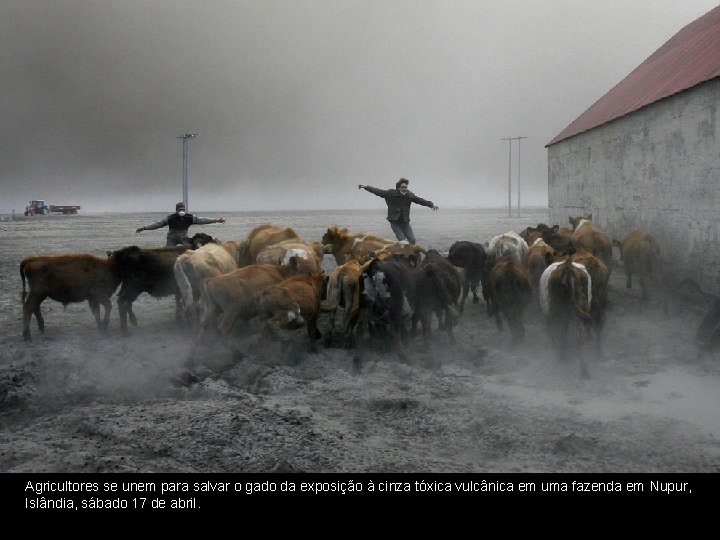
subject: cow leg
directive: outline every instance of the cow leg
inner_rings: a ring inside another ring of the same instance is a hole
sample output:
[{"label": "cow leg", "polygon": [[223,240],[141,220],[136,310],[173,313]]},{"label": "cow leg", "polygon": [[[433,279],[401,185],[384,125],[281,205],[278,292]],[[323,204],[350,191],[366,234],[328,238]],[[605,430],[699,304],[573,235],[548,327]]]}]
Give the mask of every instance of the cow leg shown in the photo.
[{"label": "cow leg", "polygon": [[645,301],[649,300],[649,296],[648,292],[649,286],[649,281],[646,276],[640,276],[641,298]]},{"label": "cow leg", "polygon": [[[90,304],[90,310],[92,311],[98,326],[101,332],[106,332],[110,323],[110,312],[112,308],[112,304],[110,301],[110,297],[101,295],[100,298],[88,298],[88,304]],[[103,316],[101,321],[100,317],[100,308],[101,304],[103,308]]]},{"label": "cow leg", "polygon": [[30,293],[23,304],[23,336],[25,340],[30,340],[31,336],[30,329],[30,323],[32,314],[35,314],[40,333],[44,333],[44,320],[40,310],[40,306],[45,297],[39,297]]},{"label": "cow leg", "polygon": [[487,315],[490,316],[493,314],[491,304],[492,303],[490,291],[488,286],[483,281],[482,288],[482,294],[484,299],[486,303]]},{"label": "cow leg", "polygon": [[[460,313],[464,312],[464,307],[467,295],[468,295],[471,289],[469,282],[465,281],[463,283],[461,296],[460,307]],[[473,290],[473,294],[475,297],[475,293]],[[473,302],[475,302],[475,298],[474,297]]]},{"label": "cow leg", "polygon": [[[432,312],[428,310],[424,310],[421,316],[422,329],[423,333],[423,339],[426,344],[430,341],[431,335]],[[440,319],[440,323],[442,322]]]},{"label": "cow leg", "polygon": [[513,347],[518,344],[523,343],[525,336],[525,330],[523,321],[514,317],[509,321],[510,331],[511,329],[512,343]]},{"label": "cow leg", "polygon": [[136,300],[140,293],[135,294],[131,294],[126,290],[121,290],[117,296],[117,300],[121,331],[122,336],[126,337],[129,336],[127,323],[129,314],[131,322],[135,327],[138,324],[135,316],[132,311],[132,303]]},{"label": "cow leg", "polygon": [[348,348],[358,348],[363,345],[366,338],[366,331],[368,327],[371,313],[368,308],[360,308],[354,317],[350,324],[350,329],[348,337]]},{"label": "cow leg", "polygon": [[23,336],[25,340],[31,340],[30,325],[30,321],[33,311],[28,304],[27,299],[23,304]]},{"label": "cow leg", "polygon": [[120,322],[121,335],[126,337],[129,336],[129,333],[127,325],[128,314],[129,308],[128,310],[129,303],[126,303],[125,299],[118,298],[118,310]]},{"label": "cow leg", "polygon": [[395,334],[394,339],[396,349],[398,353],[398,357],[401,363],[409,364],[409,361],[402,347],[402,346],[399,334]]},{"label": "cow leg", "polygon": [[102,322],[103,330],[107,330],[109,326],[110,313],[112,308],[112,304],[109,297],[105,296],[99,300],[104,309],[104,314]]},{"label": "cow leg", "polygon": [[589,343],[590,334],[592,330],[593,322],[588,323],[579,321],[577,329],[577,345],[578,343],[577,352],[581,379],[590,379],[589,370],[588,351],[585,350],[584,344]]},{"label": "cow leg", "polygon": [[225,338],[230,337],[236,322],[240,317],[240,313],[242,308],[239,304],[233,304],[228,309],[224,310],[218,325],[218,333]]},{"label": "cow leg", "polygon": [[[413,312],[411,319],[411,325],[410,334],[412,337],[416,336],[417,330],[417,326],[420,319],[420,316],[418,312],[419,310],[416,308]],[[423,333],[424,331],[424,326],[423,328]]]},{"label": "cow leg", "polygon": [[404,352],[402,345],[402,341],[404,325],[402,319],[402,313],[398,314],[391,314],[391,328],[393,344],[398,354],[399,360],[403,363],[408,363],[408,359]]},{"label": "cow leg", "polygon": [[44,318],[41,312],[41,306],[42,300],[40,300],[37,305],[34,311],[40,333],[44,334],[45,330],[45,325]]},{"label": "cow leg", "polygon": [[175,317],[176,323],[180,324],[184,324],[184,316],[182,302],[182,298],[180,293],[175,293],[175,303],[176,301]]},{"label": "cow leg", "polygon": [[306,322],[308,338],[308,352],[312,354],[316,354],[318,352],[316,342],[318,335],[318,330],[316,325],[317,317],[309,317]]},{"label": "cow leg", "polygon": [[89,306],[94,317],[98,328],[102,333],[107,329],[103,326],[103,322],[100,315],[100,306],[98,302],[95,298],[89,298],[88,301]]},{"label": "cow leg", "polygon": [[626,271],[626,287],[627,289],[631,289],[632,287],[632,283],[631,279],[632,275],[630,271]]},{"label": "cow leg", "polygon": [[453,314],[451,313],[449,308],[447,308],[445,314],[445,331],[447,335],[448,339],[452,344],[456,342],[453,329],[454,324],[455,320]]},{"label": "cow leg", "polygon": [[565,317],[558,317],[557,319],[548,321],[548,333],[561,361],[567,361],[567,333],[569,322]]},{"label": "cow leg", "polygon": [[479,297],[478,292],[479,284],[477,283],[472,283],[470,286],[473,296],[473,303],[475,304],[479,303]]},{"label": "cow leg", "polygon": [[499,306],[497,305],[497,301],[491,299],[491,307],[492,305],[491,314],[494,315],[497,330],[501,332],[503,331],[504,327],[501,315],[501,311]]}]

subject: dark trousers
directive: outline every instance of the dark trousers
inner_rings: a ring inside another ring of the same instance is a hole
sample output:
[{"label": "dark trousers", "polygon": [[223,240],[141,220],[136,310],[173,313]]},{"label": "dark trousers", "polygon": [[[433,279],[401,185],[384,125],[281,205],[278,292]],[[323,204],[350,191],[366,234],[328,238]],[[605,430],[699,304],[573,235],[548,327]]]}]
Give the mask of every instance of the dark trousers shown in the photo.
[{"label": "dark trousers", "polygon": [[188,240],[186,235],[180,234],[167,234],[166,247],[170,247],[178,245],[188,245]]},{"label": "dark trousers", "polygon": [[416,239],[412,229],[409,222],[405,222],[391,221],[390,224],[393,231],[399,241],[406,241],[412,244],[416,244]]}]

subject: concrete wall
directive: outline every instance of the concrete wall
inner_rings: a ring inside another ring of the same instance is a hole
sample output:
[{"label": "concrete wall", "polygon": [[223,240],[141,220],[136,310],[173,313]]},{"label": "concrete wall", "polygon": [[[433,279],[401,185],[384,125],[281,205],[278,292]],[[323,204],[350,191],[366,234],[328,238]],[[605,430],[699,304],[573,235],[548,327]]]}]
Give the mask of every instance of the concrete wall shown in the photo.
[{"label": "concrete wall", "polygon": [[720,103],[720,77],[594,129],[548,147],[549,206],[551,223],[569,227],[568,217],[592,213],[594,222],[606,231],[611,238],[621,239],[636,228],[654,234],[666,257],[672,259],[678,276],[695,278],[708,292],[720,292],[720,128],[717,116]]}]

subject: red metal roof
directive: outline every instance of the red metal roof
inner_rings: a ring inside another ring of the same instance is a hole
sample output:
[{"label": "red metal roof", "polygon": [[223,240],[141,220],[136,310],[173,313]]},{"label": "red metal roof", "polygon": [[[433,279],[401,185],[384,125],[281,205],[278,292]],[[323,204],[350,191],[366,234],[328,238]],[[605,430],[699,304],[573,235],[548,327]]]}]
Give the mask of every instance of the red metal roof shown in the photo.
[{"label": "red metal roof", "polygon": [[551,145],[596,127],[677,93],[714,78],[720,76],[720,5],[719,5],[678,32],[652,55],[575,120],[551,141],[547,146]]}]

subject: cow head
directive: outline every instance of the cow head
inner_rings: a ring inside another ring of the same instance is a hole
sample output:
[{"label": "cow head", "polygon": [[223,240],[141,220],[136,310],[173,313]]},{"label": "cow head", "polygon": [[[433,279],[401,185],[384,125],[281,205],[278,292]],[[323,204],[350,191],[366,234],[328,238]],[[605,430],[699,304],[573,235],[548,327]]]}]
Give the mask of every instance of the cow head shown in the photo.
[{"label": "cow head", "polygon": [[189,247],[194,250],[208,244],[213,243],[219,244],[220,242],[216,239],[209,235],[204,233],[198,233],[188,239]]},{"label": "cow head", "polygon": [[581,221],[585,220],[590,221],[592,221],[592,213],[582,216],[572,217],[574,216],[569,216],[569,222],[572,226],[573,230],[577,229],[577,228]]},{"label": "cow head", "polygon": [[321,239],[321,243],[325,246],[332,245],[339,239],[347,235],[349,231],[345,228],[341,229],[336,225],[332,225],[334,226],[328,228],[326,232]]}]

